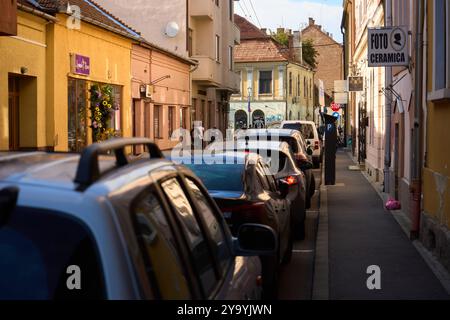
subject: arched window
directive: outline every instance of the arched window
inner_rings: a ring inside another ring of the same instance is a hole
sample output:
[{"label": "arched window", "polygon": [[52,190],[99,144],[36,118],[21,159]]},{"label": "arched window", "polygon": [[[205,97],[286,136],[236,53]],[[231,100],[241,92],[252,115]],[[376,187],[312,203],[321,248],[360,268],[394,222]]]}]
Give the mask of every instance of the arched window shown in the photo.
[{"label": "arched window", "polygon": [[241,129],[245,127],[248,127],[248,117],[246,112],[242,110],[237,110],[234,117],[235,121],[235,128],[236,130]]},{"label": "arched window", "polygon": [[253,128],[264,128],[265,126],[265,115],[263,111],[259,110],[255,110],[252,115],[252,124]]}]

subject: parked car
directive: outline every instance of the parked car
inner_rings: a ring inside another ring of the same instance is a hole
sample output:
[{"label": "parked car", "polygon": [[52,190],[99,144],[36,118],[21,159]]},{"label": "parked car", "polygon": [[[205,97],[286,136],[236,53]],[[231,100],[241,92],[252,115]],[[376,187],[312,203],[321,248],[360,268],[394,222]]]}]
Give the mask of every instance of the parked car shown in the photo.
[{"label": "parked car", "polygon": [[[257,223],[269,226],[276,232],[279,245],[277,256],[273,257],[261,257],[263,272],[264,297],[275,298],[278,286],[278,266],[282,263],[289,263],[291,259],[293,246],[293,234],[291,230],[291,218],[290,203],[287,196],[290,187],[286,181],[281,180],[279,188],[267,165],[259,155],[252,153],[236,152],[232,151],[210,155],[206,155],[199,161],[186,161],[185,165],[193,171],[202,181],[220,208],[230,228],[233,235],[237,235],[241,226],[247,223]],[[171,158],[174,162],[181,163],[181,158]]]},{"label": "parked car", "polygon": [[[261,293],[260,279],[261,267],[257,256],[274,254],[278,244],[273,230],[265,225],[243,224],[233,237],[218,207],[210,197],[201,181],[189,170],[164,159],[158,147],[146,139],[116,139],[88,146],[81,154],[57,154],[38,152],[30,153],[0,154],[0,267],[0,299],[104,299],[123,300],[146,299],[240,299],[259,298]],[[148,157],[132,160],[124,154],[127,147],[145,145],[148,150]]]},{"label": "parked car", "polygon": [[294,158],[298,168],[302,170],[305,174],[306,180],[306,190],[308,191],[306,197],[306,207],[308,210],[311,206],[311,199],[315,192],[315,180],[313,172],[313,168],[312,157],[313,151],[311,147],[307,145],[301,133],[297,130],[285,129],[266,129],[262,130],[252,129],[244,132],[240,132],[237,137],[237,139],[245,139],[247,138],[251,140],[283,141],[288,143],[294,155]]},{"label": "parked car", "polygon": [[274,141],[256,141],[240,139],[236,141],[217,142],[206,147],[209,152],[213,150],[219,150],[252,152],[261,155],[265,163],[268,164],[270,170],[268,174],[273,175],[276,181],[286,181],[291,185],[287,198],[291,203],[291,212],[294,234],[297,239],[304,239],[305,233],[306,201],[306,181],[305,174],[296,166],[293,154],[289,146],[286,142]]},{"label": "parked car", "polygon": [[319,168],[322,160],[322,144],[318,132],[317,128],[314,122],[312,121],[294,120],[296,121],[283,121],[280,128],[287,129],[291,129],[300,131],[306,140],[308,145],[310,145],[313,149],[313,154],[312,156],[315,168]]}]

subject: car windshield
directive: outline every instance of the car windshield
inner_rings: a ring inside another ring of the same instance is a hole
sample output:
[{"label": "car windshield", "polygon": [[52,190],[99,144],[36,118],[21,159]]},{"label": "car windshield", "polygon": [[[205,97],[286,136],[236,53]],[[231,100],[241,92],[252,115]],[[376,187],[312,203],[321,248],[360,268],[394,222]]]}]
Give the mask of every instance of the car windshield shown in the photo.
[{"label": "car windshield", "polygon": [[300,131],[305,139],[314,139],[314,129],[312,125],[311,124],[293,123],[287,123],[283,125],[283,129],[290,129]]},{"label": "car windshield", "polygon": [[244,190],[243,176],[244,170],[244,164],[208,164],[204,163],[202,164],[191,164],[187,165],[202,181],[208,190],[221,191],[236,191],[243,192]]},{"label": "car windshield", "polygon": [[[0,300],[14,300],[83,299],[104,299],[103,278],[95,247],[85,227],[74,219],[67,218],[63,213],[25,207],[17,207],[12,213],[10,218],[6,225],[0,226]],[[73,290],[79,284],[83,290]]]}]

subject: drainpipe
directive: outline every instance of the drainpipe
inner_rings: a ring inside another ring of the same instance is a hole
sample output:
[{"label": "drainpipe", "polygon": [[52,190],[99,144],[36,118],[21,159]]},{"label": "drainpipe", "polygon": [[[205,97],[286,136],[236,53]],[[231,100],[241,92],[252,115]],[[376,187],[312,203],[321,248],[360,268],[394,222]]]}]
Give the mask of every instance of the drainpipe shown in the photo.
[{"label": "drainpipe", "polygon": [[414,114],[413,145],[413,151],[411,155],[412,170],[411,175],[410,197],[412,224],[411,227],[410,236],[411,240],[418,239],[420,228],[421,202],[421,172],[422,174],[421,152],[420,115],[422,99],[423,67],[423,37],[424,13],[423,0],[416,0],[416,31],[415,54],[415,95]]},{"label": "drainpipe", "polygon": [[[386,90],[385,103],[385,149],[384,172],[384,193],[390,193],[390,188],[391,190],[390,179],[391,153],[391,125],[392,103],[392,67],[386,67],[385,72],[385,86]],[[386,0],[384,10],[385,8],[385,27],[392,27],[392,0]]]}]

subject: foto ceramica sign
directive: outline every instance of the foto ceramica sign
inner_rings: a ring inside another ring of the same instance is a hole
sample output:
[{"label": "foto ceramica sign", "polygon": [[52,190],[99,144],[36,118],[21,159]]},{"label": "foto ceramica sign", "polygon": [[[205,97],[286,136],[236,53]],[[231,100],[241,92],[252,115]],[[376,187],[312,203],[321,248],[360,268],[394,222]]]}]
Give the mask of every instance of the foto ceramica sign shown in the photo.
[{"label": "foto ceramica sign", "polygon": [[388,28],[377,28],[368,30],[368,67],[382,67],[405,66],[409,66],[409,56],[408,33],[405,27],[392,27]]}]

